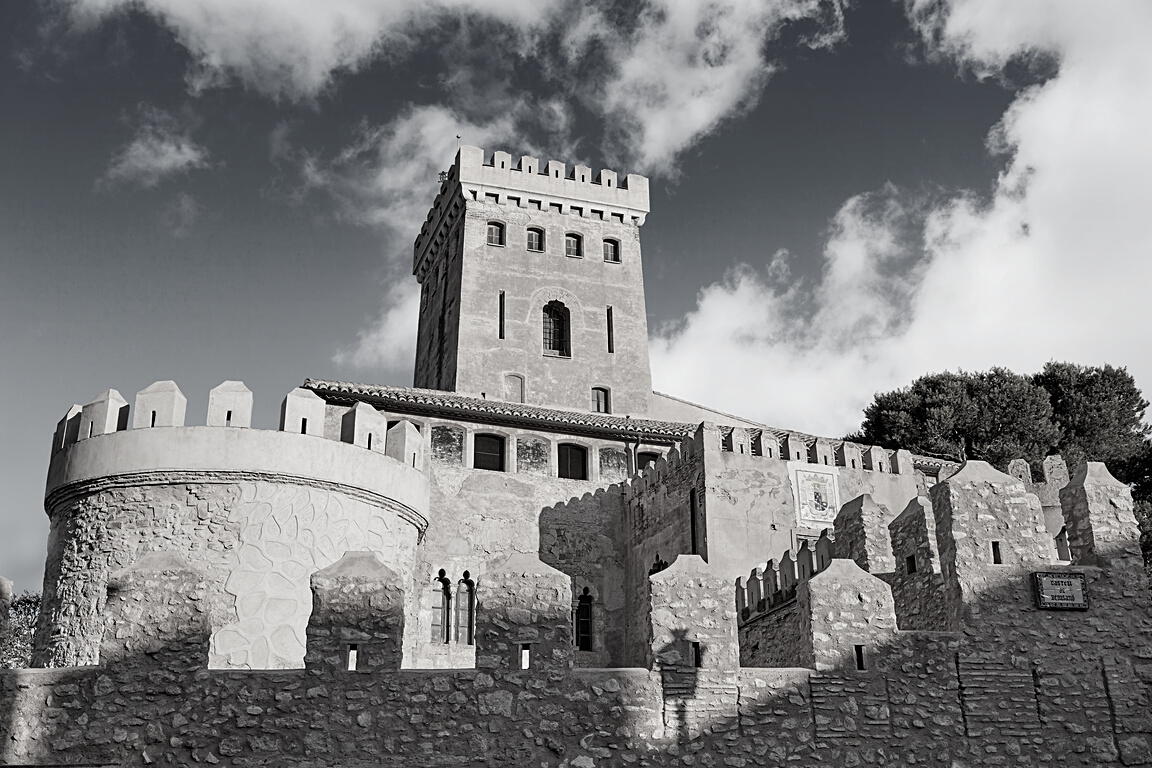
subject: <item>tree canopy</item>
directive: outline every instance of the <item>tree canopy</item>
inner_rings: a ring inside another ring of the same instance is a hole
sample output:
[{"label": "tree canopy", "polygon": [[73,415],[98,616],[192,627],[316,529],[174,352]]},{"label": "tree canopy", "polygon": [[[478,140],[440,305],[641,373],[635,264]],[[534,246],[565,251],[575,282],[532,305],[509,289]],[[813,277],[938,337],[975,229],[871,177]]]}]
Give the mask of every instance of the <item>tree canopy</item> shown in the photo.
[{"label": "tree canopy", "polygon": [[902,389],[877,394],[866,410],[860,430],[847,439],[958,460],[983,459],[1004,470],[1011,459],[1024,457],[1037,471],[1045,456],[1060,452],[1072,470],[1085,460],[1104,461],[1119,479],[1137,484],[1138,496],[1146,490],[1144,483],[1152,483],[1152,450],[1143,418],[1148,405],[1127,369],[1110,366],[1094,367],[1050,361],[1039,374],[1025,377],[999,367],[988,371],[928,374]]},{"label": "tree canopy", "polygon": [[0,621],[0,668],[25,668],[31,665],[32,640],[40,605],[40,595],[25,592],[11,601],[9,622]]}]

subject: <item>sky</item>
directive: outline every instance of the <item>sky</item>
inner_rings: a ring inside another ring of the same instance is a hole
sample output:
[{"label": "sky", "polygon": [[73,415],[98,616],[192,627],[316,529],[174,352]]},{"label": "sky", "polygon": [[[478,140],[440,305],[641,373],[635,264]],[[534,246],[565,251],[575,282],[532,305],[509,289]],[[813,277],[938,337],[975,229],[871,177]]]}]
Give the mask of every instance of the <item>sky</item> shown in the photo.
[{"label": "sky", "polygon": [[10,393],[0,445],[0,572],[22,589],[39,590],[48,525],[41,503],[53,428],[69,407],[114,387],[128,400],[154,380],[175,379],[188,398],[187,424],[203,424],[209,388],[239,378],[255,393],[254,427],[275,428],[282,396],[307,376],[401,385],[411,384],[417,292],[411,273],[411,246],[459,142],[651,177],[652,210],[641,232],[654,389],[778,426],[835,437],[855,429],[870,398],[929,372],[1002,366],[1027,374],[1054,360],[1126,366],[1146,392],[1152,386],[1148,294],[1152,279],[1152,45],[1152,4],[1142,0],[758,0],[439,0],[421,3],[362,0],[7,0],[0,2],[0,386]]}]

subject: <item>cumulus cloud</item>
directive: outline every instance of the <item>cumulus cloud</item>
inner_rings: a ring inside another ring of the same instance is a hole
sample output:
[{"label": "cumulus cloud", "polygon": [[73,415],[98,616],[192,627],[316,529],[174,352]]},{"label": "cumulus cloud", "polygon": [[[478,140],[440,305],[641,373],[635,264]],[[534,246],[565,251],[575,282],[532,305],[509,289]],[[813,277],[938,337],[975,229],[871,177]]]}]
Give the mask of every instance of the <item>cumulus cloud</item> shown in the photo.
[{"label": "cumulus cloud", "polygon": [[195,90],[235,81],[259,91],[287,99],[310,99],[329,85],[336,72],[357,70],[378,56],[403,55],[419,35],[450,17],[474,14],[496,19],[511,25],[529,27],[545,19],[556,3],[545,0],[435,0],[428,2],[407,2],[403,0],[330,0],[320,3],[309,0],[69,0],[76,19],[91,22],[132,9],[147,10],[165,23],[194,57],[188,80]]},{"label": "cumulus cloud", "polygon": [[190,138],[189,129],[168,113],[152,107],[145,106],[140,109],[139,123],[133,140],[113,156],[100,182],[112,185],[121,184],[132,184],[147,188],[153,188],[166,178],[200,168],[208,167],[208,151]]},{"label": "cumulus cloud", "polygon": [[355,343],[339,349],[333,357],[334,363],[360,368],[368,368],[410,372],[414,361],[418,324],[418,315],[420,295],[419,287],[414,278],[393,283],[388,291],[377,316],[360,331]]},{"label": "cumulus cloud", "polygon": [[1007,164],[988,200],[967,192],[945,200],[915,201],[891,188],[848,201],[835,219],[824,254],[824,272],[814,286],[782,285],[745,267],[701,292],[697,307],[680,325],[656,331],[652,349],[656,387],[773,423],[835,436],[856,427],[872,392],[901,386],[927,371],[1002,365],[1021,371],[1038,370],[1049,358],[1126,365],[1145,388],[1152,386],[1152,358],[1147,351],[1146,286],[1152,283],[1152,235],[1145,218],[1152,205],[1152,157],[1146,142],[1152,131],[1152,64],[1152,7],[1140,0],[1110,3],[1106,11],[1074,2],[971,0],[914,0],[906,5],[931,54],[981,77],[996,77],[1009,62],[1040,55],[1055,56],[1059,66],[1054,78],[1020,92],[988,139],[991,151],[1007,153]]}]

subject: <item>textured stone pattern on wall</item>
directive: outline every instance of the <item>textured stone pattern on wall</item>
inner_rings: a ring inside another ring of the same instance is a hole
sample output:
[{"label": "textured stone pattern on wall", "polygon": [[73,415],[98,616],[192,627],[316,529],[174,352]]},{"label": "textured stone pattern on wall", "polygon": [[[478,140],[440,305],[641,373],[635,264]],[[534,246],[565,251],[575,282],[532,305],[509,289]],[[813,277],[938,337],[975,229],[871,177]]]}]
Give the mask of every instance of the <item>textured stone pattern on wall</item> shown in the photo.
[{"label": "textured stone pattern on wall", "polygon": [[795,599],[794,599],[739,626],[740,661],[741,667],[798,667],[803,665],[806,638],[801,636],[801,627]]},{"label": "textured stone pattern on wall", "polygon": [[349,552],[334,564],[311,575],[312,609],[307,628],[306,667],[314,672],[338,670],[362,672],[400,668],[403,657],[402,641],[407,600],[404,580],[372,552]]},{"label": "textured stone pattern on wall", "polygon": [[897,568],[888,532],[888,525],[897,516],[883,506],[876,503],[869,494],[863,494],[850,500],[842,506],[835,519],[834,527],[836,547],[839,557],[852,559],[862,568],[873,574],[889,573]]},{"label": "textured stone pattern on wall", "polygon": [[901,629],[939,631],[948,625],[944,614],[943,583],[937,546],[935,521],[928,498],[910,501],[908,506],[889,526],[892,550],[895,556],[895,572],[889,575],[877,574],[886,579],[892,588],[898,625]]},{"label": "textured stone pattern on wall", "polygon": [[521,437],[517,439],[517,472],[524,474],[535,474],[546,475],[550,473],[549,443],[541,438]]},{"label": "textured stone pattern on wall", "polygon": [[818,670],[859,671],[859,653],[863,653],[864,669],[875,663],[869,658],[894,642],[897,630],[891,589],[885,582],[861,569],[850,559],[834,559],[828,567],[805,582],[800,583],[797,590],[797,606],[802,644],[812,655],[804,665]]},{"label": "textured stone pattern on wall", "polygon": [[531,669],[547,669],[568,670],[572,667],[573,650],[570,579],[563,573],[543,563],[533,555],[513,555],[495,569],[485,574],[477,585],[477,669],[518,669],[526,661]]},{"label": "textured stone pattern on wall", "polygon": [[626,480],[628,476],[628,458],[626,453],[623,449],[606,447],[599,450],[599,470],[601,482],[614,483]]},{"label": "textured stone pattern on wall", "polygon": [[106,491],[78,499],[55,515],[45,579],[45,601],[37,630],[35,664],[50,666],[96,663],[108,573],[134,563],[145,551],[177,552],[204,569],[215,586],[232,597],[231,618],[215,632],[210,656],[212,667],[265,668],[295,668],[303,663],[305,630],[311,606],[309,574],[336,561],[348,550],[371,549],[405,572],[411,567],[416,531],[393,514],[327,489],[267,482],[249,482],[237,484],[190,484],[144,486]]},{"label": "textured stone pattern on wall", "polygon": [[437,425],[431,428],[431,454],[434,462],[451,465],[458,466],[463,465],[464,441],[464,429],[456,427]]}]

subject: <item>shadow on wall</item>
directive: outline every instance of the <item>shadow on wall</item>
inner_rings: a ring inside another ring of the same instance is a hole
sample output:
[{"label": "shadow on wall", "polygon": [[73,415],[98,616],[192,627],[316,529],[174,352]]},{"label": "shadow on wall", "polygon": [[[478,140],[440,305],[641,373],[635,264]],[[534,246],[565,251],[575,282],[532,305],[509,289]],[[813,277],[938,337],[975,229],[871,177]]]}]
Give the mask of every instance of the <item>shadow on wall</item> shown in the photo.
[{"label": "shadow on wall", "polygon": [[[335,595],[355,595],[367,608],[379,590],[348,591],[334,580],[325,620],[310,628],[309,668],[271,672],[208,671],[196,574],[177,563],[158,569],[164,578],[119,573],[113,602],[129,623],[105,635],[110,652],[101,667],[0,672],[0,763],[33,765],[261,762],[283,765],[542,765],[578,768],[645,762],[653,767],[705,763],[736,766],[892,764],[1025,766],[1058,760],[1067,765],[1152,764],[1152,725],[1146,704],[1152,671],[1146,668],[1152,624],[1138,545],[1129,533],[1123,494],[1096,485],[1082,499],[1093,527],[1073,527],[1075,566],[1055,566],[1027,548],[1030,531],[1021,521],[992,520],[988,531],[1002,544],[998,563],[984,541],[952,554],[942,545],[945,576],[963,575],[967,591],[943,596],[957,622],[956,631],[900,631],[890,586],[842,558],[797,588],[810,663],[803,668],[739,668],[732,585],[714,578],[699,557],[683,556],[649,579],[652,669],[572,670],[567,606],[573,600],[564,575],[525,557],[478,584],[478,669],[450,671],[349,668],[348,646],[371,641],[349,631]],[[1089,601],[1087,611],[1046,611],[1036,608],[1031,574],[1037,570],[1083,575]],[[953,520],[972,508],[962,496],[995,497],[977,478],[959,478]],[[946,488],[932,497],[938,512],[945,501]],[[141,614],[153,602],[171,612]]]}]

